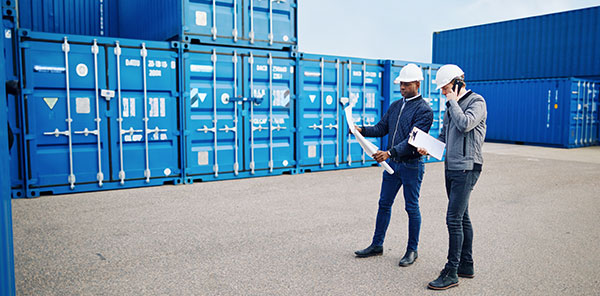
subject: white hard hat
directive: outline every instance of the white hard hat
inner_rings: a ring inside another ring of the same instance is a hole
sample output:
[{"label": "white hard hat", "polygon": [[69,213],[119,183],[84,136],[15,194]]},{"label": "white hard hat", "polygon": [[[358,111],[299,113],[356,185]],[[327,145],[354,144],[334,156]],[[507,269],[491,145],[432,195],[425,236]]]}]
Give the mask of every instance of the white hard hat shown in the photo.
[{"label": "white hard hat", "polygon": [[437,72],[435,82],[437,86],[435,90],[438,90],[449,83],[456,78],[461,76],[465,74],[464,73],[457,65],[450,64],[449,64],[442,66]]},{"label": "white hard hat", "polygon": [[422,69],[415,64],[411,63],[403,67],[400,72],[398,77],[394,80],[394,84],[399,84],[402,82],[406,82],[421,81],[424,79],[423,76]]}]

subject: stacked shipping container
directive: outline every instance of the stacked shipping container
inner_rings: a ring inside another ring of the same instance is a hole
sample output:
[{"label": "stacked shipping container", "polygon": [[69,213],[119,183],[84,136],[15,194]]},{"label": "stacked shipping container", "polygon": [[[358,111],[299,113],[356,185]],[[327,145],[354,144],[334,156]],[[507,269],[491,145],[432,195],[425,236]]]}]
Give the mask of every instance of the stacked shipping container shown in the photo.
[{"label": "stacked shipping container", "polygon": [[[106,35],[120,35],[143,40],[100,36],[93,18],[74,18],[73,2],[55,0],[52,9],[70,6],[59,13],[39,7],[24,9],[36,21],[12,24],[11,38],[5,37],[5,43],[13,48],[7,52],[14,64],[7,63],[7,75],[20,81],[22,94],[9,99],[10,121],[18,140],[11,152],[12,188],[14,197],[136,187],[149,185],[174,184],[377,165],[348,133],[342,108],[354,103],[353,121],[360,125],[376,124],[391,102],[399,97],[399,87],[392,82],[406,62],[296,53],[296,2],[255,0],[207,1],[181,1],[169,8],[135,1],[100,1],[101,12],[110,16],[101,18]],[[439,65],[420,64],[426,77],[420,89],[436,113],[432,135],[439,133],[443,110],[439,92],[432,92],[432,79]],[[34,0],[20,2],[19,7],[27,8]],[[372,142],[378,146],[388,141],[372,138]],[[72,35],[74,28],[82,28],[83,35]],[[88,11],[99,12],[95,0]],[[152,20],[141,31],[139,22]],[[66,26],[62,21],[70,20],[74,22]],[[148,8],[132,10],[131,6]]]},{"label": "stacked shipping container", "polygon": [[600,6],[584,9],[440,32],[433,33],[433,62],[438,63],[452,63],[463,67],[468,86],[483,95],[488,102],[488,121],[487,140],[567,147],[571,148],[598,144],[598,134],[591,131],[588,137],[580,134],[581,130],[598,131],[600,124],[597,111],[600,101],[596,91],[600,76]]},{"label": "stacked shipping container", "polygon": [[572,77],[600,77],[600,6],[590,8],[508,21],[438,32],[433,33],[433,47],[432,62],[437,63],[455,63],[465,71],[467,81],[486,81],[541,78]]}]

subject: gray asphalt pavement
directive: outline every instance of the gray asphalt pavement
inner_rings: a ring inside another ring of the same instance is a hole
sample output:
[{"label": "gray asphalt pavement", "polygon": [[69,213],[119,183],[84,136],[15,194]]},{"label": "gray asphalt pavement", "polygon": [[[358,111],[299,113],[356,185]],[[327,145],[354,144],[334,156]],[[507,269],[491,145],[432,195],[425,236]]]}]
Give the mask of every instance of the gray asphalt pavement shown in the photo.
[{"label": "gray asphalt pavement", "polygon": [[373,232],[382,172],[381,168],[368,168],[173,186],[169,186],[12,200],[13,214],[17,295],[600,295],[600,146],[570,150],[485,143],[484,170],[471,198],[470,211],[475,231],[474,252],[476,275],[475,279],[461,279],[458,287],[445,291],[426,290],[427,283],[436,278],[445,262],[448,240],[445,222],[447,199],[445,195],[442,163],[427,164],[420,200],[423,223],[417,263],[405,269],[397,265],[405,250],[407,235],[407,219],[401,194],[394,206],[383,257],[356,259],[353,252],[369,245]]}]

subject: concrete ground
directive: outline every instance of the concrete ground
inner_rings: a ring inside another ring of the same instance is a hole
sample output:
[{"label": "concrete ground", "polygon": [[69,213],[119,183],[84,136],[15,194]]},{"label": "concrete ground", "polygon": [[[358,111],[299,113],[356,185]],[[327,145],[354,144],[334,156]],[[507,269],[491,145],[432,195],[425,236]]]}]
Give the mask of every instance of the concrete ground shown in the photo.
[{"label": "concrete ground", "polygon": [[354,258],[353,251],[368,246],[373,231],[382,172],[381,168],[368,168],[284,176],[113,191],[13,200],[13,213],[17,295],[440,295],[600,295],[600,146],[570,150],[485,143],[484,171],[471,197],[470,212],[475,230],[474,252],[476,275],[475,279],[461,279],[459,286],[443,292],[426,290],[427,283],[436,278],[445,261],[448,239],[445,223],[446,201],[442,163],[427,164],[420,200],[423,221],[418,261],[412,266],[403,269],[397,265],[405,249],[407,234],[407,221],[401,195],[395,205],[383,256],[363,259]]}]

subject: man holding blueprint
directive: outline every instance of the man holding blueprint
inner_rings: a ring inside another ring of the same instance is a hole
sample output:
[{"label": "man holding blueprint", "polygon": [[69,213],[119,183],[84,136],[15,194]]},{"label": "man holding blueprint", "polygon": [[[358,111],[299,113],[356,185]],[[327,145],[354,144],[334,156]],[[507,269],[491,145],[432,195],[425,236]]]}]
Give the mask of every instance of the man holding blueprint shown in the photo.
[{"label": "man holding blueprint", "polygon": [[425,132],[429,131],[433,121],[433,112],[430,105],[418,94],[420,83],[423,79],[422,71],[415,63],[404,66],[394,84],[400,84],[400,89],[403,99],[392,103],[380,121],[375,126],[365,127],[355,127],[364,137],[382,137],[388,134],[388,151],[377,151],[372,155],[375,160],[380,163],[387,161],[393,173],[384,170],[374,236],[371,245],[364,249],[355,252],[356,256],[361,258],[379,255],[383,255],[383,243],[390,220],[392,206],[399,189],[403,186],[405,209],[409,217],[407,251],[399,263],[400,266],[410,266],[418,256],[417,251],[421,222],[421,218],[418,199],[424,172],[424,163],[416,148],[408,144],[409,135],[415,126]]}]

